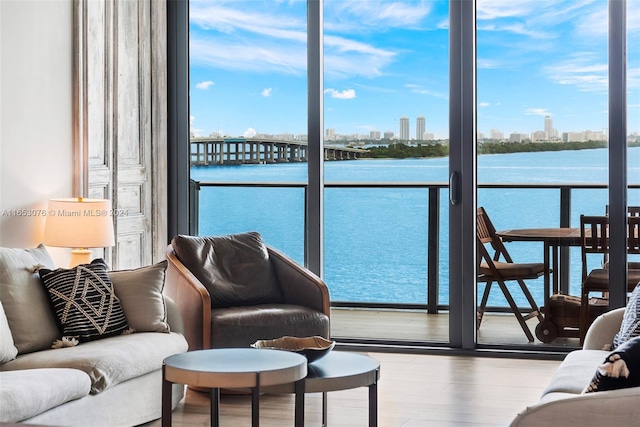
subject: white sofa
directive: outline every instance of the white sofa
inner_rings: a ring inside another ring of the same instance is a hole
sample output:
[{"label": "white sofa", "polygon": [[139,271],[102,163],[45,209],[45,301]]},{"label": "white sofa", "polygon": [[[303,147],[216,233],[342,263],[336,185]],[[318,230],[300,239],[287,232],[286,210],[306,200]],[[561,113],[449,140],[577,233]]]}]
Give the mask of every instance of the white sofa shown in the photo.
[{"label": "white sofa", "polygon": [[[0,423],[21,423],[63,426],[103,426],[107,427],[139,425],[161,417],[162,401],[162,360],[171,355],[187,351],[188,345],[181,332],[182,324],[178,309],[171,300],[162,295],[165,263],[120,273],[118,284],[134,291],[122,299],[116,292],[133,333],[83,342],[76,346],[51,349],[51,338],[60,338],[60,327],[51,308],[42,305],[46,292],[37,273],[20,268],[20,264],[49,264],[50,258],[43,247],[25,250],[0,248],[0,361],[5,362],[0,364]],[[148,294],[140,293],[136,283],[152,276],[163,279],[154,281],[152,294],[149,287],[142,287]],[[173,408],[184,397],[184,386],[173,385]],[[116,279],[112,275],[114,288]],[[15,344],[13,351],[9,344]],[[155,298],[152,305],[147,303]]]},{"label": "white sofa", "polygon": [[596,319],[587,332],[582,349],[569,353],[559,367],[538,402],[519,413],[511,423],[511,427],[546,426],[578,427],[599,426],[640,426],[640,387],[625,388],[616,390],[582,393],[595,375],[597,366],[603,363],[610,352],[603,350],[607,344],[611,344],[616,333],[620,330],[625,308],[620,308],[601,315]]}]

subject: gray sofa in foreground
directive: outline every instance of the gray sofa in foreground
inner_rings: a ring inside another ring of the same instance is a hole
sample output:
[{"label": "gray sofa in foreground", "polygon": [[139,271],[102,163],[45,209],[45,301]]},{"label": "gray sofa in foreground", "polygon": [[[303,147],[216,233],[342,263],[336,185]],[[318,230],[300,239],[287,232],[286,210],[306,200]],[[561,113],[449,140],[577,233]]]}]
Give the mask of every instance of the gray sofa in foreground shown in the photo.
[{"label": "gray sofa in foreground", "polygon": [[[162,413],[162,362],[168,356],[187,351],[188,345],[181,332],[183,325],[177,306],[162,294],[166,266],[166,262],[139,269],[109,273],[129,326],[127,333],[115,335],[60,348],[51,348],[52,343],[61,337],[60,326],[46,300],[46,291],[33,267],[50,266],[50,259],[44,247],[24,250],[0,248],[0,423],[24,423],[41,425],[127,427],[141,424],[160,418]],[[184,397],[184,385],[173,385],[173,408]]]},{"label": "gray sofa in foreground", "polygon": [[611,344],[616,333],[620,330],[625,308],[620,308],[601,315],[596,319],[587,332],[582,349],[569,353],[559,367],[538,402],[524,409],[511,423],[511,427],[546,426],[580,427],[597,426],[640,426],[640,387],[635,387],[589,393],[582,393],[594,376],[597,366],[603,363],[610,351],[603,350],[607,344]]}]

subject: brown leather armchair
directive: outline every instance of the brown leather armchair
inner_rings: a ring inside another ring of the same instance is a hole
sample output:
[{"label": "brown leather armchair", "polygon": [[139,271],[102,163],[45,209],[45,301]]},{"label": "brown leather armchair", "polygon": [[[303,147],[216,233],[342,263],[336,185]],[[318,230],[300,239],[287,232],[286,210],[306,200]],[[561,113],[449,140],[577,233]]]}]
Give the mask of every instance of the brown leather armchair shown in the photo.
[{"label": "brown leather armchair", "polygon": [[175,237],[167,249],[168,266],[164,293],[177,303],[184,321],[184,334],[189,344],[189,350],[236,347],[246,347],[260,339],[272,339],[284,336],[322,336],[329,339],[330,329],[330,302],[328,288],[320,278],[277,250],[264,244],[258,232],[251,232],[225,236],[203,237],[180,235]]}]

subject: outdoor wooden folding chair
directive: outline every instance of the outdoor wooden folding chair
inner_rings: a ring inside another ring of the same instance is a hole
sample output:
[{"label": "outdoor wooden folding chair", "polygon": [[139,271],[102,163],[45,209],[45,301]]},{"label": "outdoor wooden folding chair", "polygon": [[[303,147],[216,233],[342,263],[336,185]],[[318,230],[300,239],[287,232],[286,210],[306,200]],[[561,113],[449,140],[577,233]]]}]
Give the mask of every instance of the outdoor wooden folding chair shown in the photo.
[{"label": "outdoor wooden folding chair", "polygon": [[[525,321],[536,316],[540,322],[545,319],[524,281],[528,279],[537,279],[545,273],[544,263],[514,263],[483,207],[477,209],[478,276],[477,281],[486,283],[481,302],[478,309],[477,328],[480,327],[493,282],[497,283],[530,343],[534,341],[533,335]],[[509,281],[516,281],[519,285],[530,306],[531,311],[523,315],[506,284]],[[489,244],[495,254],[491,255],[488,248]]]}]

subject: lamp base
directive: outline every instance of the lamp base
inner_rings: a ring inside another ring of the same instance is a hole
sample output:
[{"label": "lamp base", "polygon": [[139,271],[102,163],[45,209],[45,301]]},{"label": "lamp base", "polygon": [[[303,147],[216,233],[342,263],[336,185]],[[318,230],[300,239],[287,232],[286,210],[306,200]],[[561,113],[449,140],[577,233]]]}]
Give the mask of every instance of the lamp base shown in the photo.
[{"label": "lamp base", "polygon": [[91,262],[92,251],[89,249],[76,248],[71,251],[70,269],[74,267],[81,264],[87,264]]}]

